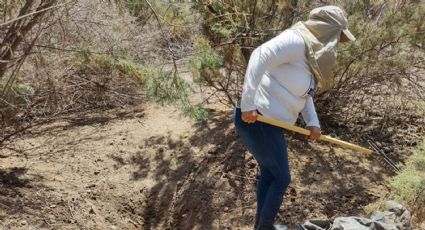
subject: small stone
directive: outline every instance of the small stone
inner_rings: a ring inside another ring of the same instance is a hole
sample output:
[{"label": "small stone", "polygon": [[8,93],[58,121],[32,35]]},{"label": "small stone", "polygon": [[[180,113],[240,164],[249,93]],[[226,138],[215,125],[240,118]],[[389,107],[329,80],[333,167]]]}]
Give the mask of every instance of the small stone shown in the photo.
[{"label": "small stone", "polygon": [[91,184],[86,187],[87,188],[92,188],[96,187],[96,184]]},{"label": "small stone", "polygon": [[402,205],[397,202],[393,201],[386,201],[385,204],[386,210],[396,213],[396,215],[400,216],[405,210],[405,209]]}]

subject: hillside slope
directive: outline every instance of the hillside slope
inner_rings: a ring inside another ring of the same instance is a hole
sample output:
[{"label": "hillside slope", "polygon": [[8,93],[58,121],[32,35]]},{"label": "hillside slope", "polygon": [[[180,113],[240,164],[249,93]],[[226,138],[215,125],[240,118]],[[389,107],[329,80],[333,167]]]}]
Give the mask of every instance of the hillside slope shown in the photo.
[{"label": "hillside slope", "polygon": [[[255,162],[238,141],[231,123],[231,111],[216,111],[208,122],[199,124],[180,116],[175,108],[145,105],[129,110],[115,110],[91,114],[81,114],[61,119],[51,124],[29,130],[26,134],[14,139],[1,149],[0,179],[2,183],[0,190],[0,229],[251,229],[255,207],[254,189],[257,171]],[[387,194],[386,180],[389,174],[375,161],[360,154],[307,141],[301,138],[287,135],[293,181],[287,192],[284,204],[279,214],[279,221],[293,225],[309,218],[330,218],[337,215],[363,215],[363,206]]]}]

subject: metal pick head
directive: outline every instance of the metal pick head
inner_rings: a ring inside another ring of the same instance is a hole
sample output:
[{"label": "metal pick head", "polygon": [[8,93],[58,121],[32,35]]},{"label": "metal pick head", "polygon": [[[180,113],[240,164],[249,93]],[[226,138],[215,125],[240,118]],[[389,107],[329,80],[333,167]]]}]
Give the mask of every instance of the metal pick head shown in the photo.
[{"label": "metal pick head", "polygon": [[374,141],[371,139],[367,139],[367,141],[371,148],[374,150],[376,156],[377,154],[378,158],[378,162],[379,161],[389,168],[392,172],[397,173],[401,171],[401,170],[394,161],[389,158],[387,154],[379,148],[375,141]]}]

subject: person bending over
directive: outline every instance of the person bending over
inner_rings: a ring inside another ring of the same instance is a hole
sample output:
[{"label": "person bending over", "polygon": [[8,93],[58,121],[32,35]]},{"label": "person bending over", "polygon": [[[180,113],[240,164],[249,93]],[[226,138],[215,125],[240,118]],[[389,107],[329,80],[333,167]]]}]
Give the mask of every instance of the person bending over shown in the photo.
[{"label": "person bending over", "polygon": [[260,168],[260,175],[256,190],[257,208],[254,228],[258,230],[285,229],[284,226],[274,225],[275,218],[283,201],[285,191],[291,180],[287,149],[283,129],[271,125],[256,121],[258,113],[267,117],[294,124],[299,114],[301,114],[308,128],[311,132],[309,139],[318,139],[321,134],[319,122],[313,103],[313,96],[318,89],[323,90],[330,89],[333,85],[333,78],[332,71],[335,65],[337,44],[344,41],[355,40],[355,38],[347,28],[347,22],[346,13],[340,8],[336,6],[325,6],[313,9],[310,13],[307,21],[299,22],[270,40],[255,49],[251,55],[246,72],[240,105],[235,108],[233,117],[236,131],[245,146],[255,158]]}]

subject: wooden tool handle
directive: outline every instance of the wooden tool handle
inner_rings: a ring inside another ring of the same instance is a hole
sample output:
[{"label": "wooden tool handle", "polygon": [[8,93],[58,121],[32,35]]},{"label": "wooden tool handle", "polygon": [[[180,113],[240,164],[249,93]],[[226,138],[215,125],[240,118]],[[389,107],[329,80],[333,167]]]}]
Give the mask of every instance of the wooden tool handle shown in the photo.
[{"label": "wooden tool handle", "polygon": [[[288,123],[276,120],[259,115],[257,118],[257,120],[265,123],[280,127],[289,130],[308,136],[310,135],[310,131],[290,124]],[[326,141],[331,143],[336,144],[342,147],[347,148],[366,154],[371,155],[374,151],[363,147],[330,137],[331,136],[321,135],[319,139],[319,140]]]}]

